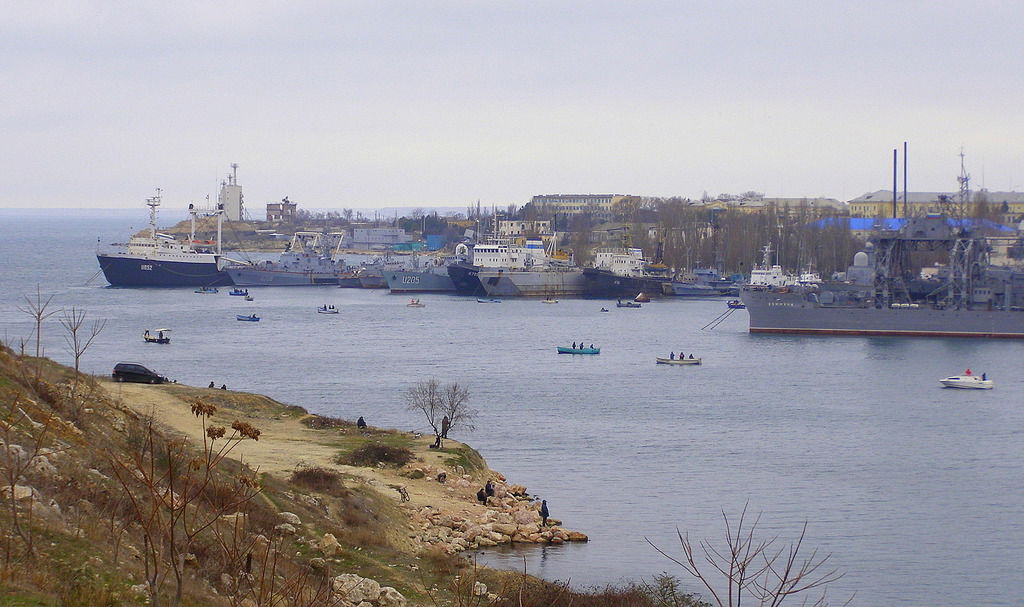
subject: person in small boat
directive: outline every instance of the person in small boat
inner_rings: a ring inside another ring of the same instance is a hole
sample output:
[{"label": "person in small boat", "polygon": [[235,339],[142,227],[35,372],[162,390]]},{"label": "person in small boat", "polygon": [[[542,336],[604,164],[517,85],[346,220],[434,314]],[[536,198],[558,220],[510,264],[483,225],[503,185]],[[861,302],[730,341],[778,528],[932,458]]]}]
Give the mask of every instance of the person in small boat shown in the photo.
[{"label": "person in small boat", "polygon": [[968,368],[965,373],[967,376],[971,376],[971,370]]},{"label": "person in small boat", "polygon": [[692,353],[689,355],[689,359],[694,359],[694,357]]},{"label": "person in small boat", "polygon": [[150,332],[147,328],[144,333],[144,338],[149,338],[150,336]]},{"label": "person in small boat", "polygon": [[360,416],[357,420],[356,424],[359,429],[361,430],[365,430],[367,426],[366,422],[362,416]]},{"label": "person in small boat", "polygon": [[674,352],[670,352],[670,360],[674,360],[675,357]]},{"label": "person in small boat", "polygon": [[576,349],[576,342],[573,342],[572,345],[572,349]]},{"label": "person in small boat", "polygon": [[987,379],[987,374],[983,372],[982,377],[982,381],[986,381]]},{"label": "person in small boat", "polygon": [[594,349],[594,345],[592,344],[590,344],[590,349],[594,350],[592,349]]},{"label": "person in small boat", "polygon": [[164,335],[162,331],[159,331],[158,334],[158,339],[163,339],[164,337]]}]

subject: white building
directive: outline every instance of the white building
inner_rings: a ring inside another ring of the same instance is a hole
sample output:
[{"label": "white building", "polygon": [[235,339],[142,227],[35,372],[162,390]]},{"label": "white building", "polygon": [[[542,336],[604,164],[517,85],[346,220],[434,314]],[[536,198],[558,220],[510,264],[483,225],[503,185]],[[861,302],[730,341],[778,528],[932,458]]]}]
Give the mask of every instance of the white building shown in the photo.
[{"label": "white building", "polygon": [[352,247],[358,249],[363,248],[367,249],[374,248],[379,248],[383,246],[407,242],[412,238],[401,228],[361,228],[357,227],[352,229]]}]

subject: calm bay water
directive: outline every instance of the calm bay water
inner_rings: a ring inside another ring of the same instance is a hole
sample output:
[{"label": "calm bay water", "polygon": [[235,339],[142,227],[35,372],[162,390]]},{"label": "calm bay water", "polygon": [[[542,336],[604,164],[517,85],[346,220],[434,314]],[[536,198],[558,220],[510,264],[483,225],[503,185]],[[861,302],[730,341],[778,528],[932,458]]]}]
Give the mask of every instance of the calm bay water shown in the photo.
[{"label": "calm bay water", "polygon": [[[373,425],[425,430],[424,422],[402,408],[401,391],[430,376],[467,385],[479,414],[476,432],[452,432],[478,449],[493,467],[548,501],[553,516],[590,535],[591,543],[479,555],[483,562],[521,569],[525,553],[530,573],[583,585],[647,578],[662,571],[683,575],[644,538],[678,555],[677,528],[695,538],[721,538],[721,510],[736,515],[745,503],[761,516],[764,533],[791,539],[808,520],[808,545],[833,554],[832,564],[847,574],[829,593],[836,599],[857,591],[856,605],[1020,605],[1024,555],[1024,343],[968,340],[827,338],[748,335],[742,310],[712,332],[699,329],[725,309],[723,301],[657,301],[638,310],[597,311],[608,302],[563,299],[558,305],[513,300],[483,305],[470,298],[423,294],[424,309],[406,308],[407,298],[383,292],[329,288],[251,288],[253,303],[225,295],[196,295],[189,289],[106,289],[93,255],[96,240],[125,240],[130,225],[143,226],[144,212],[51,214],[0,210],[0,333],[9,343],[31,334],[31,320],[16,309],[37,284],[56,306],[77,306],[109,323],[83,361],[84,370],[105,375],[120,360],[138,361],[186,384],[205,385],[210,381],[262,394],[324,414],[353,418],[362,415]],[[968,368],[989,374],[998,387],[990,392],[942,390],[936,380]],[[656,366],[653,358],[671,351],[703,355],[706,364],[692,368]],[[43,338],[47,356],[70,362],[55,318]],[[554,347],[580,340],[603,347],[600,357],[558,356]],[[171,326],[171,346],[144,345],[142,330]],[[261,314],[261,323],[238,323],[233,316],[243,311]],[[314,313],[325,302],[341,309],[337,316]]]}]

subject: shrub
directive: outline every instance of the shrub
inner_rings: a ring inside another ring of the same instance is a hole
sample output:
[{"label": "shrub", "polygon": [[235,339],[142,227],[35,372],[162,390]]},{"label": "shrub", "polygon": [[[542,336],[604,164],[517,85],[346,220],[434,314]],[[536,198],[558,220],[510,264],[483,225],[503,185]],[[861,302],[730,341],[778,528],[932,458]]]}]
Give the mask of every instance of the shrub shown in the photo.
[{"label": "shrub", "polygon": [[352,428],[356,425],[352,422],[338,418],[318,415],[311,415],[302,419],[301,423],[313,429],[321,430],[335,428]]},{"label": "shrub", "polygon": [[302,466],[295,469],[290,476],[290,482],[305,488],[309,490],[335,496],[343,494],[344,490],[340,475],[332,470],[317,466]]},{"label": "shrub", "polygon": [[413,453],[408,449],[403,447],[394,447],[375,443],[364,445],[347,454],[340,454],[334,459],[338,463],[356,466],[376,466],[380,464],[389,465],[396,467],[400,467],[412,461],[414,457]]}]

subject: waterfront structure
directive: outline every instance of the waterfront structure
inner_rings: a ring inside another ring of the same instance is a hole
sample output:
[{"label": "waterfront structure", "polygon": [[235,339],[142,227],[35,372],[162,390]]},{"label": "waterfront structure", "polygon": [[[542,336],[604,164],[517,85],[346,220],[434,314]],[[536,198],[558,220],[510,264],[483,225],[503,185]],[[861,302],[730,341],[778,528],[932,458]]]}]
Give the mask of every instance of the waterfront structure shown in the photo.
[{"label": "waterfront structure", "polygon": [[[128,243],[108,245],[97,250],[96,257],[105,278],[114,287],[145,287],[210,286],[231,285],[231,278],[220,268],[221,236],[223,213],[222,209],[201,209],[189,204],[191,224],[190,236],[187,242],[180,242],[171,235],[158,232],[156,224],[158,208],[161,204],[161,190],[157,189],[157,194],[145,201],[150,210],[148,233],[133,236]],[[217,220],[217,236],[215,241],[197,239],[195,232],[196,216],[215,216]]]}]

